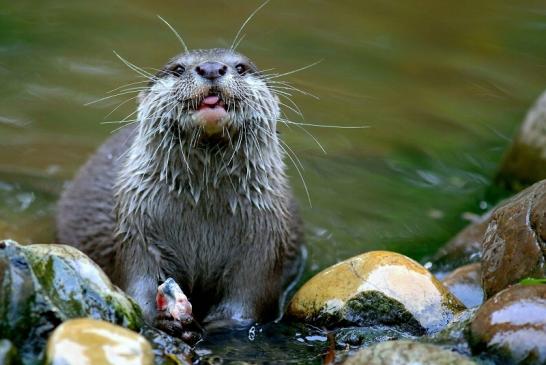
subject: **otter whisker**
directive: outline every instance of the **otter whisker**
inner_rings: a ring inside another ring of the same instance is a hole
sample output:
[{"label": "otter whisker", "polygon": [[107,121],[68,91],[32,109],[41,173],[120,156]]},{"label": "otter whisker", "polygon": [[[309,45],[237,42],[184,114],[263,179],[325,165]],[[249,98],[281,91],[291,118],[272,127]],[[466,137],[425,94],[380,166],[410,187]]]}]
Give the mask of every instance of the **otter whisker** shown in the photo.
[{"label": "otter whisker", "polygon": [[121,56],[115,51],[113,49],[113,53],[128,67],[140,75],[151,80],[153,80],[158,79],[155,76],[149,73],[141,68],[137,66],[125,59]]},{"label": "otter whisker", "polygon": [[124,95],[134,93],[140,91],[138,90],[132,90],[134,91],[130,91],[122,92],[117,94],[104,97],[94,100],[84,104],[84,106],[87,106],[98,103],[102,101],[107,100]]},{"label": "otter whisker", "polygon": [[[119,104],[111,111],[104,117],[104,119],[108,118],[111,115],[122,106],[132,100],[133,100],[139,96],[137,95],[127,99]],[[124,118],[122,119],[124,120],[129,117],[133,115],[139,111],[136,108],[133,112]]]},{"label": "otter whisker", "polygon": [[99,123],[102,124],[124,124],[138,121],[139,119],[137,118],[136,119],[124,120],[110,121],[106,121]]},{"label": "otter whisker", "polygon": [[246,34],[243,34],[239,39],[235,45],[234,44],[233,49],[236,49],[239,45],[244,39],[246,36]]},{"label": "otter whisker", "polygon": [[[312,203],[310,193],[306,182],[302,172],[300,168],[292,156],[284,146],[288,147],[289,149],[288,145],[281,140],[279,139],[281,143],[279,146],[285,153],[288,157],[294,166],[302,182],[310,207],[312,207]],[[299,164],[301,164],[301,160],[300,162],[298,158]],[[302,167],[303,169],[303,164]]]},{"label": "otter whisker", "polygon": [[137,91],[141,91],[148,90],[150,89],[146,86],[139,86],[135,87],[122,88],[120,91],[120,92]]},{"label": "otter whisker", "polygon": [[187,158],[185,154],[184,153],[184,147],[183,149],[181,134],[180,125],[181,124],[177,123],[177,127],[179,135],[179,142],[180,152],[182,156],[182,158],[186,166],[187,171],[190,176],[193,174]]},{"label": "otter whisker", "polygon": [[258,154],[258,158],[262,165],[265,165],[265,160],[262,154],[262,151],[259,144],[257,135],[255,131],[251,129],[249,129],[252,140],[255,146],[255,150],[256,150]]},{"label": "otter whisker", "polygon": [[183,47],[185,52],[189,52],[189,50],[186,44],[183,39],[177,31],[163,18],[159,15],[156,16],[162,21],[162,22],[166,24],[169,29],[173,32],[180,42]]},{"label": "otter whisker", "polygon": [[[141,80],[143,81],[139,81],[128,83],[126,84],[113,89],[106,92],[108,94],[124,88],[128,86],[136,85],[139,84],[143,83],[147,83],[150,81],[148,80]],[[146,89],[147,89],[147,87],[143,87]]]},{"label": "otter whisker", "polygon": [[[281,139],[277,139],[281,144],[283,146],[287,149],[284,150],[287,154],[291,152],[295,159],[298,163],[302,170],[306,170],[305,169],[303,164],[297,155],[288,144]],[[265,133],[269,135],[270,138],[273,138],[273,134],[272,132],[267,130],[260,126],[256,126],[257,128],[261,130]]]},{"label": "otter whisker", "polygon": [[310,68],[322,62],[324,60],[319,60],[310,64],[294,70],[287,72],[279,74],[273,74],[265,77],[266,80],[276,79],[277,78],[296,73]]},{"label": "otter whisker", "polygon": [[133,121],[132,121],[123,125],[122,125],[119,127],[110,132],[110,134],[113,134],[122,129],[126,127],[135,123],[137,123],[137,120]]},{"label": "otter whisker", "polygon": [[296,122],[288,120],[283,120],[284,123],[294,125],[306,126],[322,128],[327,128],[348,129],[367,129],[372,127],[368,125],[360,126],[342,126],[332,125],[314,124],[310,123]]},{"label": "otter whisker", "polygon": [[[295,87],[292,85],[286,82],[274,81],[269,81],[269,87],[273,90],[278,91],[279,89],[282,90],[290,90],[298,92],[304,95],[309,96],[317,100],[321,100],[318,96]],[[274,83],[275,85],[271,85],[271,83]],[[276,85],[277,83],[280,85]]]},{"label": "otter whisker", "polygon": [[304,117],[302,112],[300,108],[290,99],[287,100],[290,100],[294,105],[294,107],[292,107],[284,103],[279,100],[279,105],[281,105],[287,108],[292,111],[298,115],[303,118]]},{"label": "otter whisker", "polygon": [[[302,126],[298,124],[297,127],[304,131],[308,136],[310,136],[322,151],[325,154],[327,154],[326,150],[316,137],[310,132]],[[288,127],[290,128],[290,124],[286,123],[286,120],[288,119],[279,118],[279,121],[283,123]]]},{"label": "otter whisker", "polygon": [[237,41],[240,34],[247,24],[255,15],[257,13],[264,7],[268,4],[270,0],[266,0],[255,10],[254,10],[244,22],[239,29],[232,43],[230,48],[231,50],[235,50],[235,44],[238,43]]}]

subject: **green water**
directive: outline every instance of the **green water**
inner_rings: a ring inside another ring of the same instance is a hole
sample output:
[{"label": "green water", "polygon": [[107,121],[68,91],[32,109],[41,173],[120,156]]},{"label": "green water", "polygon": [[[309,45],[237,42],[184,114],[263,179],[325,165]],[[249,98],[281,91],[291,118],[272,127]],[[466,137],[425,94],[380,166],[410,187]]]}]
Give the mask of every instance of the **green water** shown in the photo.
[{"label": "green water", "polygon": [[[321,60],[320,64],[283,78],[298,87],[319,97],[320,101],[304,95],[293,96],[309,123],[350,126],[370,126],[366,129],[307,128],[326,150],[325,155],[310,136],[297,128],[280,126],[284,138],[301,160],[312,206],[307,200],[303,184],[293,166],[290,173],[306,221],[309,255],[305,277],[337,261],[371,249],[392,249],[419,259],[430,253],[465,224],[463,212],[482,213],[489,205],[484,196],[503,153],[531,102],[546,86],[546,4],[542,1],[318,1],[273,0],[245,29],[246,37],[239,48],[262,68],[284,73]],[[49,1],[0,1],[0,234],[24,241],[47,242],[54,240],[53,218],[55,203],[62,186],[116,126],[102,122],[120,120],[135,109],[133,101],[106,115],[128,96],[86,107],[85,103],[107,95],[107,91],[138,79],[136,75],[115,58],[112,49],[139,66],[158,68],[181,47],[155,15],[163,15],[180,31],[190,48],[227,47],[247,15],[260,4],[255,1],[147,1],[141,0]],[[298,116],[286,109],[290,119],[301,122]]]}]

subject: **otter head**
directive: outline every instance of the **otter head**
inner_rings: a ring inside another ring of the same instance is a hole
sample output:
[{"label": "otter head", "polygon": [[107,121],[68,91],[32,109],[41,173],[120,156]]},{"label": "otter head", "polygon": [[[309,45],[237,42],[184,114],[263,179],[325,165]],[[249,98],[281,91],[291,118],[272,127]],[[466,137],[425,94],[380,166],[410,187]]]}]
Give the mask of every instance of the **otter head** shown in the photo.
[{"label": "otter head", "polygon": [[200,138],[227,136],[242,132],[251,125],[256,125],[270,133],[275,133],[275,123],[279,116],[278,98],[271,90],[253,62],[243,55],[229,49],[190,50],[173,58],[151,79],[147,90],[140,94],[139,119],[141,123],[154,125],[156,127],[171,127],[189,135],[197,132]]}]

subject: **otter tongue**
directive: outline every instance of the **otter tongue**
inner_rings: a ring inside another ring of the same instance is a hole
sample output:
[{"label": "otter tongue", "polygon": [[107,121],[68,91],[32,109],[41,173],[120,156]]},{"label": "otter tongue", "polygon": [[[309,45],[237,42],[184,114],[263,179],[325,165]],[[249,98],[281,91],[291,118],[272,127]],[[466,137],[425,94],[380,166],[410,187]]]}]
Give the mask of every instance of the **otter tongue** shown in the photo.
[{"label": "otter tongue", "polygon": [[204,106],[214,106],[219,102],[220,98],[217,96],[208,96],[202,101],[201,105]]}]

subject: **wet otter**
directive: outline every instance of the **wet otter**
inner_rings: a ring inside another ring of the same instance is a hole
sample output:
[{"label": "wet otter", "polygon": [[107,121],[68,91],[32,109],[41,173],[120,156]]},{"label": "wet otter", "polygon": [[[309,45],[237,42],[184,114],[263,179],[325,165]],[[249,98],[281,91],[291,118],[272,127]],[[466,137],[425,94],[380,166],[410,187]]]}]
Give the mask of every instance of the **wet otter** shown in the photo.
[{"label": "wet otter", "polygon": [[150,76],[148,87],[141,92],[136,126],[127,126],[110,138],[84,166],[59,201],[57,223],[59,241],[79,247],[104,268],[113,281],[137,300],[149,320],[154,320],[156,292],[159,284],[168,277],[173,277],[190,299],[196,319],[205,323],[217,321],[266,321],[278,317],[283,291],[298,273],[303,239],[296,205],[285,174],[283,154],[276,128],[280,112],[278,99],[265,78],[248,58],[230,49],[190,50],[171,59],[159,73]]}]

